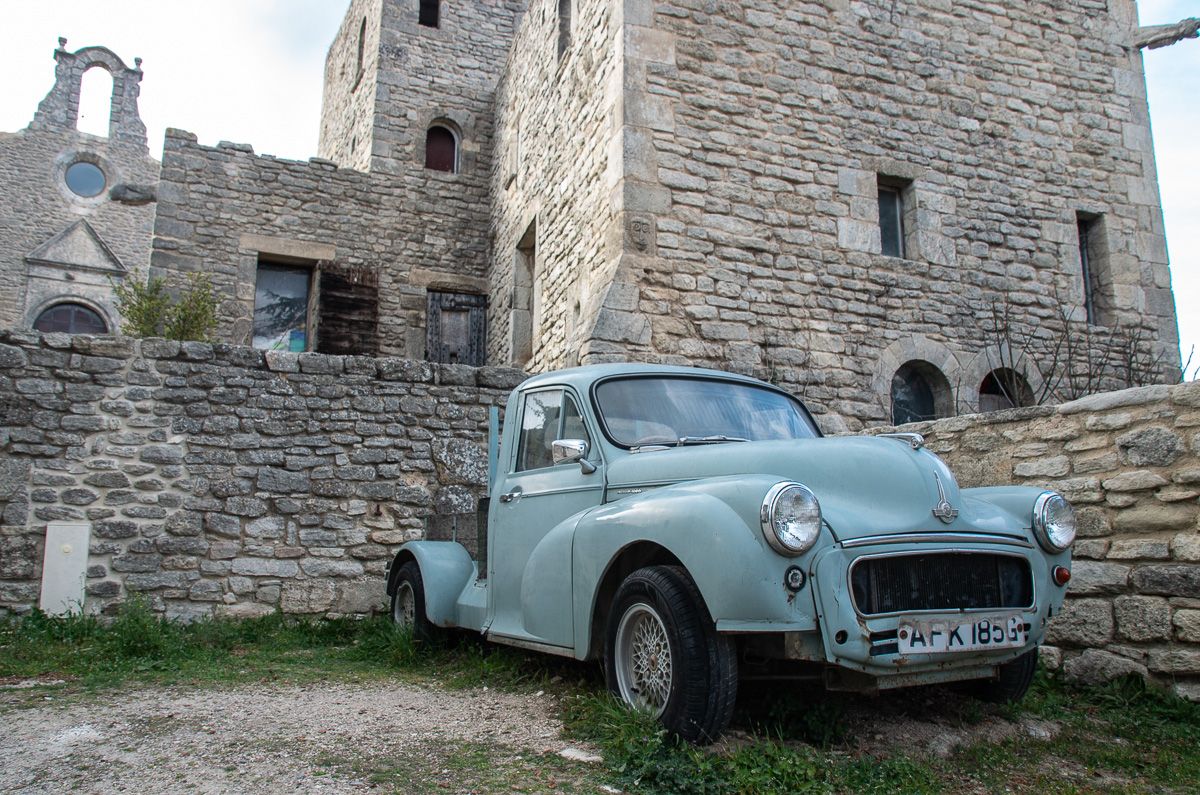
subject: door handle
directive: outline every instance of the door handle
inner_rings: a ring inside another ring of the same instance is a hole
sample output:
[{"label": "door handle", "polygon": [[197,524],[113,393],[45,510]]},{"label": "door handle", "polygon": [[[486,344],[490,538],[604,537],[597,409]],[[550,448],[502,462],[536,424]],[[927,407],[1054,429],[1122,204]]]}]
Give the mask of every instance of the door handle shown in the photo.
[{"label": "door handle", "polygon": [[500,502],[505,503],[511,503],[521,496],[521,489],[514,489],[514,490],[500,496]]}]

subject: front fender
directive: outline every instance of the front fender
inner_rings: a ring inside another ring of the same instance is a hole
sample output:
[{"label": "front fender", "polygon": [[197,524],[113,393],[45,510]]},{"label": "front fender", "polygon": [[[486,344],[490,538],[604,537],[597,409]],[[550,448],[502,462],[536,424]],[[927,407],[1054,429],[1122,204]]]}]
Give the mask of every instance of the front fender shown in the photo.
[{"label": "front fender", "polygon": [[[397,554],[397,562],[408,556],[416,560],[422,576],[427,619],[437,627],[454,627],[458,625],[456,603],[459,596],[477,575],[476,565],[465,548],[457,542],[420,540],[405,543]],[[388,593],[394,592],[394,583],[389,581]],[[394,571],[399,564],[393,564]]]},{"label": "front fender", "polygon": [[573,555],[574,591],[580,597],[575,604],[575,638],[577,655],[587,654],[599,588],[606,573],[623,549],[637,542],[652,542],[666,549],[682,563],[697,586],[719,631],[809,631],[815,629],[815,605],[808,587],[793,595],[784,586],[784,573],[794,564],[808,572],[808,560],[814,551],[833,541],[826,527],[813,550],[797,558],[784,557],[773,551],[764,541],[757,514],[764,496],[780,478],[772,475],[709,479],[674,485],[610,503],[583,516],[576,529]]}]

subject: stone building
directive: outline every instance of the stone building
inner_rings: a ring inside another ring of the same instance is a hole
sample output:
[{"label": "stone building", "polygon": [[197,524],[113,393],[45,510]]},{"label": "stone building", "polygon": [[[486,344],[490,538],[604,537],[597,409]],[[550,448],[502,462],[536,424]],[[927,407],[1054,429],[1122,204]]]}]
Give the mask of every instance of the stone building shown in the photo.
[{"label": "stone building", "polygon": [[[104,47],[87,47],[71,53],[62,38],[55,53],[56,81],[27,129],[13,134],[0,133],[0,314],[0,327],[115,334],[119,325],[111,284],[139,271],[143,279],[147,269],[154,218],[153,198],[160,166],[148,153],[146,130],[138,113],[140,58],[131,69],[115,54]],[[113,78],[108,137],[91,135],[77,130],[83,74],[93,69],[107,70]]]},{"label": "stone building", "polygon": [[245,144],[202,146],[186,131],[167,131],[154,224],[150,272],[177,284],[189,272],[210,272],[222,298],[219,339],[263,348],[393,356],[542,370],[582,363],[629,359],[718,366],[768,378],[804,396],[830,430],[1075,397],[1079,392],[1161,380],[1178,371],[1177,336],[1140,50],[1194,35],[1196,25],[1138,28],[1135,0],[1042,0],[956,4],[945,0],[748,2],[595,0],[353,0],[327,57],[320,156],[304,163],[257,155]]}]

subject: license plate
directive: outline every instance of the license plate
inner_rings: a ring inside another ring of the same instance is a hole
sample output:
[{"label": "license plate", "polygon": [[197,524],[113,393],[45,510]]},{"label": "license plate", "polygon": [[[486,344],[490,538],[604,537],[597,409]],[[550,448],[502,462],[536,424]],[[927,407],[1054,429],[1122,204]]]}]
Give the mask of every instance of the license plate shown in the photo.
[{"label": "license plate", "polygon": [[993,615],[985,617],[974,617],[964,620],[957,618],[901,619],[898,628],[899,653],[930,653],[963,652],[1021,647],[1028,641],[1024,618],[1020,615]]}]

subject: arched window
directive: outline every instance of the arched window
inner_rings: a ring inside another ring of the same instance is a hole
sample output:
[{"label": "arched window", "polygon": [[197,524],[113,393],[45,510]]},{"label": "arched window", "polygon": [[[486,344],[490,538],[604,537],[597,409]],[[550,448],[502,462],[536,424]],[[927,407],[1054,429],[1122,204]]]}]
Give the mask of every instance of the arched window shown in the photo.
[{"label": "arched window", "polygon": [[111,73],[104,66],[93,66],[84,73],[81,83],[77,125],[78,131],[108,138],[110,131],[110,120],[114,85]]},{"label": "arched window", "polygon": [[440,0],[420,0],[418,21],[420,25],[435,28],[439,27],[440,4]]},{"label": "arched window", "polygon": [[97,312],[82,304],[66,302],[55,305],[43,311],[34,322],[33,329],[44,333],[61,332],[73,334],[104,335],[108,333],[107,324]]},{"label": "arched window", "polygon": [[428,129],[426,138],[425,161],[425,167],[434,170],[454,173],[458,172],[458,139],[453,131],[442,125],[435,124]]},{"label": "arched window", "polygon": [[952,403],[950,384],[938,368],[926,361],[912,360],[901,366],[893,377],[891,388],[892,422],[897,425],[940,418],[951,415]]},{"label": "arched window", "polygon": [[986,375],[979,388],[980,395],[979,408],[981,413],[1034,405],[1033,392],[1028,382],[1022,374],[1009,368],[997,368]]}]

